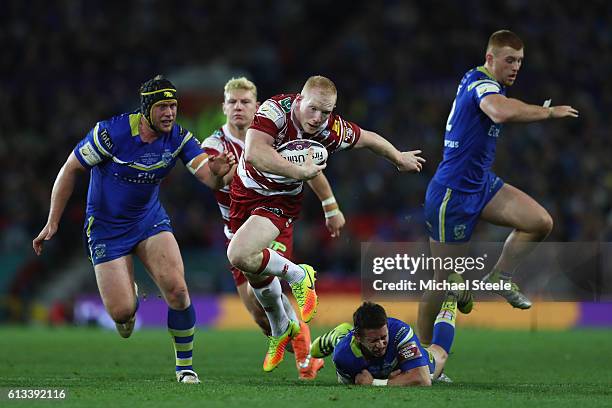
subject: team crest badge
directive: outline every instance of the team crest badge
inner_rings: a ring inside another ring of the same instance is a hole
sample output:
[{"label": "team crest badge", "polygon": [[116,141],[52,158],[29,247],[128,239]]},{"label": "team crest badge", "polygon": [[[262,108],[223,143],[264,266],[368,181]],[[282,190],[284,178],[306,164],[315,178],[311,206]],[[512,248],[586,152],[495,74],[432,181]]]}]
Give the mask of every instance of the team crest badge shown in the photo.
[{"label": "team crest badge", "polygon": [[162,155],[162,161],[166,167],[167,166],[172,162],[173,157],[171,152],[166,150]]},{"label": "team crest badge", "polygon": [[454,232],[453,230],[455,240],[464,239],[465,237],[466,229],[466,225],[464,224],[459,224],[454,227]]},{"label": "team crest badge", "polygon": [[104,244],[97,244],[93,249],[93,254],[96,259],[103,258],[106,254],[106,245]]}]

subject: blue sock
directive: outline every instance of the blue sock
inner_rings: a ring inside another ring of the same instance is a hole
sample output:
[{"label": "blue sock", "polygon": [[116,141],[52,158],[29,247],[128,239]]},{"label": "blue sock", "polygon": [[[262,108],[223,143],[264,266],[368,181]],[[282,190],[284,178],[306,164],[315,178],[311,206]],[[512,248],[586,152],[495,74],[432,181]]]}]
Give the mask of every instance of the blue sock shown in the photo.
[{"label": "blue sock", "polygon": [[176,371],[185,370],[192,370],[192,363],[193,343],[196,319],[195,310],[191,304],[187,309],[180,311],[168,308],[168,328],[169,332],[172,337],[175,351],[176,363]]},{"label": "blue sock", "polygon": [[432,344],[435,344],[441,347],[448,353],[450,353],[451,347],[454,339],[455,329],[455,324],[457,313],[457,303],[454,297],[449,297],[443,304],[439,313],[434,323]]}]

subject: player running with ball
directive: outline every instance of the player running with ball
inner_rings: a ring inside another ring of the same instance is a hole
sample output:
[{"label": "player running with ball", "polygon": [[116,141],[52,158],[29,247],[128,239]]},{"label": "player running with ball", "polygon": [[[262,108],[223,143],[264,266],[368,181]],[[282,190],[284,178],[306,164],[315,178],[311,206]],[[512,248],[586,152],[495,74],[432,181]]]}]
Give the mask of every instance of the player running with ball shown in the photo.
[{"label": "player running with ball", "polygon": [[310,265],[294,263],[268,247],[286,229],[298,218],[301,208],[303,181],[317,182],[326,164],[315,164],[311,157],[301,166],[291,163],[283,158],[277,150],[286,142],[298,139],[313,140],[322,144],[329,153],[352,148],[367,148],[390,161],[401,171],[421,171],[423,159],[418,156],[421,151],[400,152],[384,138],[373,132],[365,130],[333,113],[337,97],[336,87],[330,79],[320,76],[308,78],[300,94],[285,94],[272,97],[261,105],[246,136],[245,150],[239,162],[237,176],[232,179],[231,192],[230,225],[235,234],[231,241],[227,252],[230,263],[245,273],[269,320],[272,334],[263,366],[264,371],[271,371],[282,361],[285,349],[290,340],[299,333],[299,324],[288,317],[282,304],[280,278],[288,282],[298,303],[302,320],[309,322],[315,314],[318,300],[314,287],[315,271]]},{"label": "player running with ball", "polygon": [[[237,159],[242,155],[246,133],[254,118],[259,105],[257,101],[257,89],[254,83],[242,77],[229,79],[224,88],[223,111],[227,119],[224,125],[203,141],[202,146],[205,150],[212,150],[216,153],[232,152]],[[325,364],[322,359],[312,358],[310,354],[310,330],[307,324],[300,320],[300,333],[291,342],[300,379],[309,380],[316,378],[318,370]],[[332,237],[337,237],[345,223],[344,217],[337,204],[327,179],[323,175],[309,184],[322,203],[326,225]],[[256,298],[243,273],[233,266],[231,270],[240,299],[258,325],[267,336],[271,335],[270,324],[262,306]],[[234,234],[231,229],[229,216],[231,199],[229,184],[214,192],[225,224],[224,229],[228,245]],[[269,247],[288,259],[293,258],[293,224],[281,232]],[[282,302],[286,312],[292,320],[299,320],[288,298],[282,293]],[[236,166],[224,178],[229,179],[235,176]]]}]

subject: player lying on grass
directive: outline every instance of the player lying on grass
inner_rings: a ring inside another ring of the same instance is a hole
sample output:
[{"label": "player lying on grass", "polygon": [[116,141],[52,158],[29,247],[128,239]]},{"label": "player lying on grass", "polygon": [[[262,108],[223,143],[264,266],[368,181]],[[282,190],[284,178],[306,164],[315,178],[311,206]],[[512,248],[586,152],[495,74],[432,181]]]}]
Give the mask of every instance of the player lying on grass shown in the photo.
[{"label": "player lying on grass", "polygon": [[[388,317],[383,307],[372,302],[364,302],[354,313],[352,326],[348,323],[343,323],[327,333],[315,339],[312,345],[311,352],[314,357],[322,358],[333,354],[333,361],[336,367],[339,382],[343,384],[405,386],[430,386],[432,381],[451,382],[443,373],[454,338],[458,298],[467,295],[463,292],[448,292],[434,324],[432,344],[426,348],[422,346],[414,330],[407,324],[400,320]],[[456,274],[449,276],[450,281],[461,282],[462,278]]]}]

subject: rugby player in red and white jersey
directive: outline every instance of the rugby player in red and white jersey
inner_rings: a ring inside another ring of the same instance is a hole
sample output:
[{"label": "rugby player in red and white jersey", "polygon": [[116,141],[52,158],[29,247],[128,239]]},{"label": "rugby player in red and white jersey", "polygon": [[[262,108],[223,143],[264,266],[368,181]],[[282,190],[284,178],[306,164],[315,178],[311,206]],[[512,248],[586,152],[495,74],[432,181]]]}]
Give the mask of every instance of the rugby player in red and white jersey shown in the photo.
[{"label": "rugby player in red and white jersey", "polygon": [[230,226],[235,233],[228,247],[228,258],[231,264],[245,273],[257,298],[263,307],[270,323],[272,335],[263,365],[264,371],[271,371],[282,361],[287,343],[300,332],[298,324],[287,315],[282,304],[280,278],[287,280],[298,303],[302,320],[308,322],[316,312],[317,298],[314,288],[315,272],[311,266],[304,264],[298,265],[280,254],[268,248],[271,242],[293,225],[301,210],[303,181],[318,183],[326,164],[318,165],[313,162],[312,156],[301,166],[291,163],[283,158],[276,150],[285,142],[302,138],[318,141],[331,153],[350,148],[367,148],[390,161],[401,171],[420,171],[424,160],[420,155],[421,150],[400,152],[388,141],[374,132],[363,129],[333,113],[337,97],[336,87],[330,79],[320,76],[308,78],[300,94],[281,94],[267,100],[259,107],[253,122],[246,135],[245,149],[238,165],[238,177],[233,177],[231,187]]},{"label": "rugby player in red and white jersey", "polygon": [[[246,133],[253,120],[258,106],[256,85],[247,78],[233,78],[226,83],[224,89],[224,100],[222,107],[227,119],[225,124],[202,142],[202,147],[206,150],[212,150],[219,153],[226,153],[231,152],[237,159],[242,155]],[[319,369],[323,367],[325,360],[310,357],[310,350],[311,340],[309,326],[300,320],[300,334],[292,339],[291,344],[294,351],[298,373],[300,379],[315,379]],[[241,271],[232,266],[231,271],[241,300],[257,324],[268,337],[271,333],[270,326],[267,317],[261,305],[254,295]],[[344,217],[335,201],[331,188],[326,178],[322,176],[317,184],[313,184],[312,188],[324,204],[323,209],[325,213],[326,225],[332,236],[336,237],[345,223]],[[230,202],[231,203],[229,186],[227,185],[214,192],[224,221],[224,230],[228,244],[233,235],[229,222]],[[292,259],[293,241],[293,226],[284,230],[271,244],[270,248],[280,253],[288,259]],[[282,294],[282,303],[287,314],[294,320],[299,320],[288,298]],[[226,177],[226,184],[235,175],[235,165]]]}]

